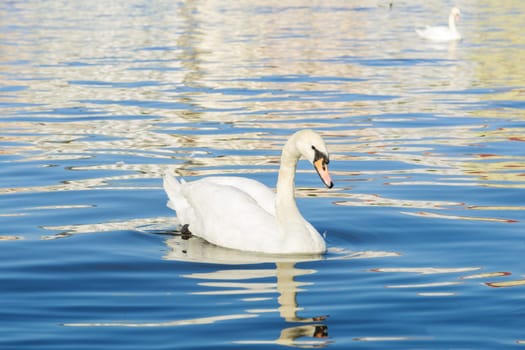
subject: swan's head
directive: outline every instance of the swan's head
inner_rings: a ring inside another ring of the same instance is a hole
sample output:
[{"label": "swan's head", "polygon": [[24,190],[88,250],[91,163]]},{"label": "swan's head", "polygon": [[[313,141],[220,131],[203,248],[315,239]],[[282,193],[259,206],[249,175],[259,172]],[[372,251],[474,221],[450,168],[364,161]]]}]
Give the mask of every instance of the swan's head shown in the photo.
[{"label": "swan's head", "polygon": [[325,142],[320,135],[312,130],[302,130],[296,133],[296,147],[302,156],[304,158],[311,162],[325,185],[329,188],[333,188],[333,183],[330,175],[328,171],[329,156]]},{"label": "swan's head", "polygon": [[461,13],[459,8],[457,7],[453,7],[451,10],[450,14],[450,18],[453,18],[456,22],[459,21]]}]

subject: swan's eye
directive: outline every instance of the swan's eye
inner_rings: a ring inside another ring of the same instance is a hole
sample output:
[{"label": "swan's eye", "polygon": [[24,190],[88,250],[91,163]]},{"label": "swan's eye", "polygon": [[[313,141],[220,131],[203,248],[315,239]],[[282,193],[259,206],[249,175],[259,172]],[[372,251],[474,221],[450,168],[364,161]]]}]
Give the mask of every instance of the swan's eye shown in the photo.
[{"label": "swan's eye", "polygon": [[312,149],[313,149],[315,153],[314,158],[314,162],[320,160],[318,159],[322,159],[323,160],[322,165],[323,163],[323,170],[326,170],[326,165],[329,164],[329,160],[328,156],[324,153],[316,149],[315,146],[312,145]]}]

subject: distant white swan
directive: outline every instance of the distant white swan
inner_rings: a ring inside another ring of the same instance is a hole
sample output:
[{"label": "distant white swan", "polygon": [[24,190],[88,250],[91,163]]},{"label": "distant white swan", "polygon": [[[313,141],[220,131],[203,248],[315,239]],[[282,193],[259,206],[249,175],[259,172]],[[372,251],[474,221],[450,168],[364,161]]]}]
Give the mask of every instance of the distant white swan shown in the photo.
[{"label": "distant white swan", "polygon": [[220,176],[202,178],[193,182],[178,181],[170,174],[164,175],[164,188],[169,198],[168,206],[176,211],[180,224],[191,233],[219,246],[246,251],[280,254],[301,254],[324,253],[326,249],[325,242],[319,233],[300,213],[295,200],[295,186],[294,181],[297,162],[302,156],[313,164],[324,184],[330,189],[333,185],[328,169],[329,157],[325,143],[319,134],[311,130],[302,130],[293,134],[286,143],[282,151],[280,168],[278,175],[276,193],[261,183],[249,178]]},{"label": "distant white swan", "polygon": [[456,27],[456,21],[458,21],[461,13],[458,7],[452,7],[448,20],[448,27],[442,26],[427,26],[423,29],[416,29],[417,34],[423,38],[434,41],[442,42],[459,40],[462,38]]}]

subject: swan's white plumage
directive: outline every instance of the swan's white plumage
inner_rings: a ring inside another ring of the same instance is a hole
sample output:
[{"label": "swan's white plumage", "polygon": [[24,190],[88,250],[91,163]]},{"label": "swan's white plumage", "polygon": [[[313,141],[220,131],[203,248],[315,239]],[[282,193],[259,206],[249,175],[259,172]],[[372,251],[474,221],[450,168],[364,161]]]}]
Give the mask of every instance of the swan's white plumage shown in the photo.
[{"label": "swan's white plumage", "polygon": [[[259,206],[270,214],[275,215],[275,193],[263,184],[253,179],[231,176],[212,176],[188,183],[183,180],[179,181],[169,174],[164,175],[164,188],[169,198],[168,207],[176,211],[179,219],[183,223],[195,222],[196,217],[195,208],[205,209],[207,204],[214,205],[218,203],[208,200],[212,197],[206,193],[205,189],[216,190],[223,188],[223,195],[227,195],[226,190],[232,191],[234,196],[241,194],[247,195],[257,202]],[[232,203],[232,199],[225,204]],[[244,198],[240,200],[249,200]]]},{"label": "swan's white plumage", "polygon": [[458,31],[456,27],[456,22],[459,18],[460,14],[460,10],[456,7],[453,7],[449,15],[448,23],[448,27],[442,26],[427,26],[423,29],[416,29],[417,34],[423,38],[429,40],[438,42],[442,42],[460,40],[462,37]]},{"label": "swan's white plumage", "polygon": [[164,175],[164,187],[169,199],[168,206],[176,211],[180,224],[189,224],[189,230],[194,234],[214,244],[229,248],[248,251],[283,254],[322,253],[327,249],[324,240],[316,229],[302,217],[295,205],[293,180],[297,161],[301,155],[314,162],[313,146],[328,158],[326,147],[319,135],[309,130],[303,130],[293,135],[283,149],[277,189],[277,194],[260,182],[249,178],[213,176],[190,182],[179,181],[169,174]]}]

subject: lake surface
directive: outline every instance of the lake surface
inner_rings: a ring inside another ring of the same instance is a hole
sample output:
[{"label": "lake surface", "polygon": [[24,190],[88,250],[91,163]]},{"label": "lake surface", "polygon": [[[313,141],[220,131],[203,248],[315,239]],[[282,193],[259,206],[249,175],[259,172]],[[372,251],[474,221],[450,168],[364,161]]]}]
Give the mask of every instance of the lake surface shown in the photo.
[{"label": "lake surface", "polygon": [[[525,36],[525,6],[522,1],[456,1],[463,14],[458,28],[465,38],[457,43],[433,44],[418,38],[413,28],[446,22],[451,2],[433,1],[422,2],[398,1],[320,2],[278,1],[187,1],[1,2],[0,16],[0,349],[271,349],[285,346],[348,349],[505,349],[525,347]],[[195,238],[181,240],[175,213],[167,208],[161,177],[170,168],[189,181],[208,175],[242,175],[275,187],[280,150],[289,134],[301,128],[316,128],[327,140],[335,188],[326,190],[307,162],[300,162],[296,179],[298,204],[304,216],[326,237],[328,253],[321,257],[268,257],[222,249]]]}]

